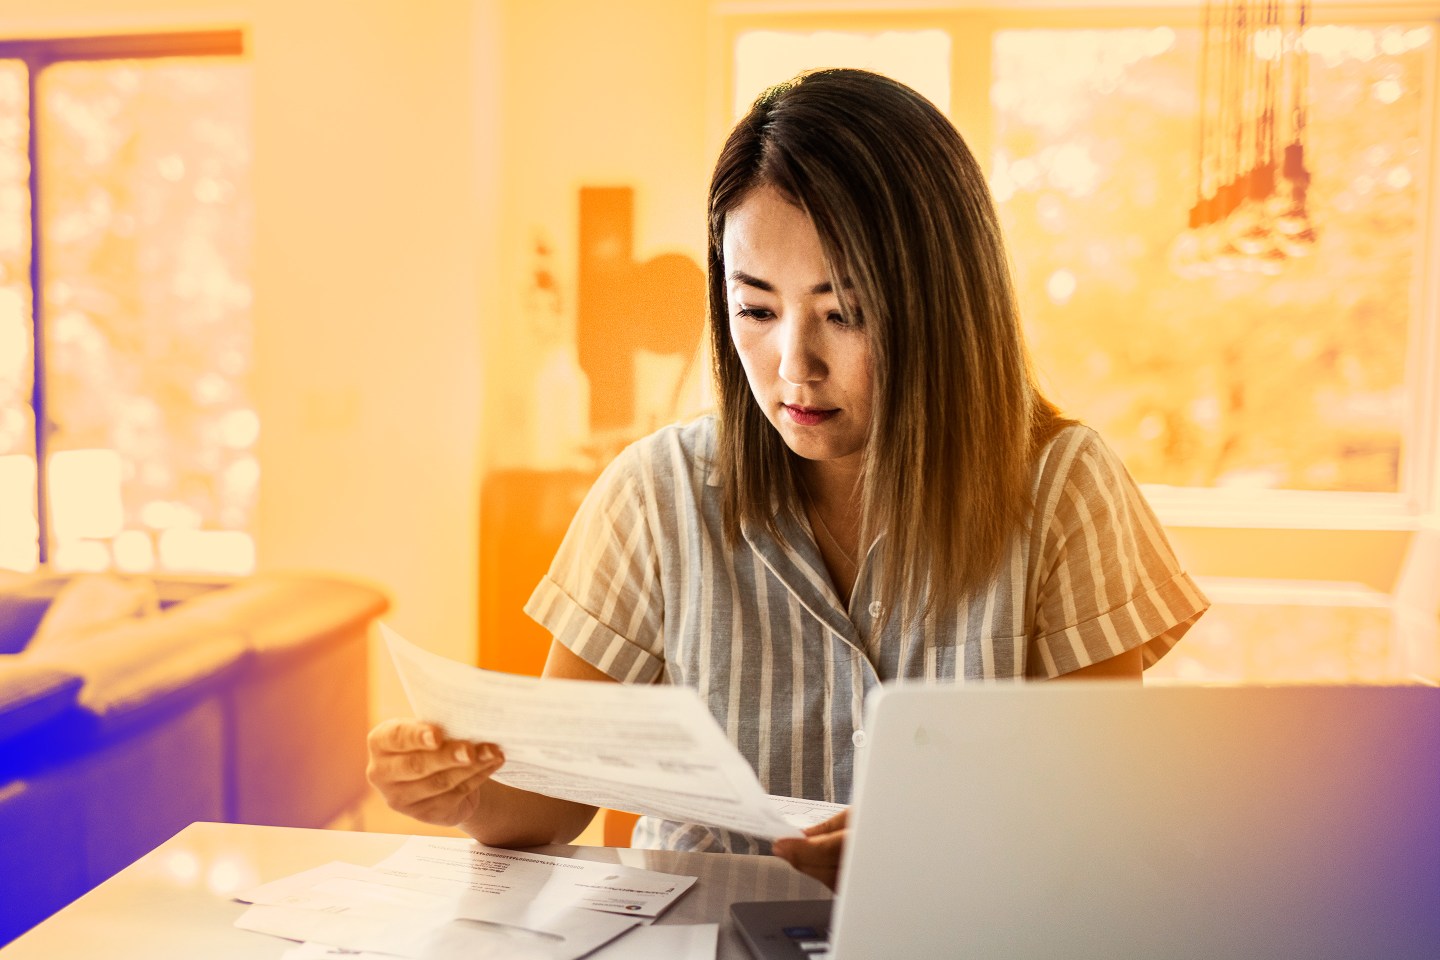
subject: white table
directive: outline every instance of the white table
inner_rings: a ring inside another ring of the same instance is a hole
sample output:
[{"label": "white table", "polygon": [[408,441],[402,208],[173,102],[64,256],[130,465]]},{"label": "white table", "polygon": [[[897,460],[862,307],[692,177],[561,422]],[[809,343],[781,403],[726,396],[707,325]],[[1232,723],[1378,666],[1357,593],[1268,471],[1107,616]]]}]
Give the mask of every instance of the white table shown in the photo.
[{"label": "white table", "polygon": [[[335,860],[370,866],[397,850],[407,837],[399,835],[197,822],[0,950],[2,960],[194,960],[258,960],[279,957],[292,943],[232,926],[245,907],[231,896],[250,887]],[[553,845],[535,848],[536,852],[696,876],[700,879],[658,922],[662,924],[720,922],[719,960],[749,960],[749,953],[731,929],[727,907],[734,901],[828,898],[830,891],[776,858],[719,854],[689,854],[616,848]]]}]

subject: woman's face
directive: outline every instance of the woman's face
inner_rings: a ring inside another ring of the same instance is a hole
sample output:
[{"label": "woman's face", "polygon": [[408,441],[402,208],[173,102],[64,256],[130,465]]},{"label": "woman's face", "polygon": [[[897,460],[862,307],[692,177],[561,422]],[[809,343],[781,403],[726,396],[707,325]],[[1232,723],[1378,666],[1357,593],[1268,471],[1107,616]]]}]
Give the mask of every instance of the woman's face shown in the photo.
[{"label": "woman's face", "polygon": [[772,187],[757,187],[726,217],[723,244],[730,332],[756,402],[793,452],[804,459],[856,471],[859,467],[869,429],[872,386],[869,340],[858,316],[842,314],[839,293],[832,288],[818,234],[809,216]]}]

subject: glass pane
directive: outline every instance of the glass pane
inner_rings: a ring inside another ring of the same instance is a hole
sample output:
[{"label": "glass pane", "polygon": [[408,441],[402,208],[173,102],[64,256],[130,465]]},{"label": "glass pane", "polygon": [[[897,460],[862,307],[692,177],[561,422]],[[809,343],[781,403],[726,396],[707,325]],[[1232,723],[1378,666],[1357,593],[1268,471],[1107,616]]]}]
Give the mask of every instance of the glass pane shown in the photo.
[{"label": "glass pane", "polygon": [[259,426],[250,392],[251,342],[250,306],[251,168],[249,67],[239,61],[169,59],[56,64],[41,74],[42,227],[48,414],[53,426],[49,471],[56,565],[63,568],[194,569],[243,572],[254,566],[250,532],[258,472],[255,448]]},{"label": "glass pane", "polygon": [[793,32],[758,30],[741,34],[736,40],[733,109],[736,120],[744,115],[758,95],[770,86],[790,79],[805,70],[827,67],[849,67],[869,69],[905,83],[931,100],[944,113],[950,112],[950,36],[941,30],[891,31],[872,33],[831,31]]},{"label": "glass pane", "polygon": [[20,61],[0,60],[0,568],[29,571],[38,565],[32,390],[33,369],[29,242],[28,79],[26,68]]},{"label": "glass pane", "polygon": [[1310,207],[1319,239],[1309,256],[1288,260],[1277,276],[1236,270],[1198,277],[1179,272],[1172,254],[1195,195],[1201,36],[1197,30],[1007,31],[996,34],[992,96],[998,122],[993,184],[1010,242],[1027,329],[1043,379],[1056,402],[1105,433],[1140,481],[1183,486],[1398,492],[1412,385],[1406,383],[1406,352],[1415,319],[1414,289],[1423,225],[1417,216],[1430,163],[1423,122],[1430,105],[1424,84],[1434,46],[1431,28],[1368,27],[1326,27],[1308,35],[1310,120],[1306,157],[1311,170]]}]

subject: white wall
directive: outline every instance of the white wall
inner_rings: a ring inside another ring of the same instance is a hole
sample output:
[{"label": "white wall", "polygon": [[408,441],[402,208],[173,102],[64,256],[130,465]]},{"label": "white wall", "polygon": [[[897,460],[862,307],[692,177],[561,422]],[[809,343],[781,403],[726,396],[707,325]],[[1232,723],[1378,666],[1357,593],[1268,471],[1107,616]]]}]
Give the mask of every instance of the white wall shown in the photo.
[{"label": "white wall", "polygon": [[[389,587],[396,601],[389,619],[396,628],[434,651],[472,661],[476,621],[477,451],[482,371],[478,332],[483,291],[494,288],[493,259],[481,257],[485,226],[494,223],[493,135],[494,117],[477,115],[475,22],[469,0],[427,0],[423,7],[391,0],[289,3],[266,0],[255,16],[257,223],[256,252],[258,385],[265,433],[259,537],[262,565],[352,571]],[[404,710],[382,652],[376,651],[377,715]]]}]

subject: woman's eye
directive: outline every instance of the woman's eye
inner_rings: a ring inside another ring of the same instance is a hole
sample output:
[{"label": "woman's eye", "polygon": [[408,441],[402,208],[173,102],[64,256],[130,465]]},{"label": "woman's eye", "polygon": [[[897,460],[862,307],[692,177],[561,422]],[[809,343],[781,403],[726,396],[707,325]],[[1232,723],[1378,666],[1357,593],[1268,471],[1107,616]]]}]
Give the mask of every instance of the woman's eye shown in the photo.
[{"label": "woman's eye", "polygon": [[759,321],[767,320],[773,317],[773,313],[767,309],[754,307],[740,307],[736,313],[737,317]]},{"label": "woman's eye", "polygon": [[827,319],[831,322],[844,327],[858,327],[863,326],[863,321],[858,311],[848,315],[837,311],[832,311],[827,315]]}]

